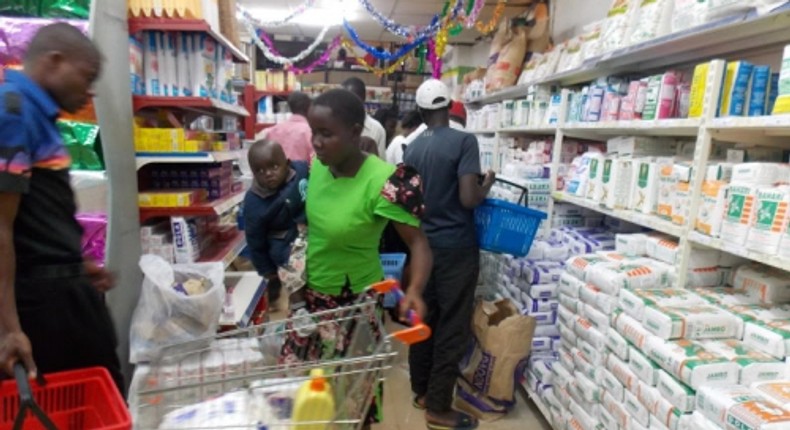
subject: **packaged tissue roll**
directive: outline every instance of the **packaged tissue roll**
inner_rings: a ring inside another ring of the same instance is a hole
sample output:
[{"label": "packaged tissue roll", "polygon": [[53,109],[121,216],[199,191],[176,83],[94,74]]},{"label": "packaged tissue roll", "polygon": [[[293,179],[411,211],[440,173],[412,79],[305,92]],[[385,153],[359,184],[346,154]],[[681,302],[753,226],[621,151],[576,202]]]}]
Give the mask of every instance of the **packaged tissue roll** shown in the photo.
[{"label": "packaged tissue roll", "polygon": [[643,323],[645,328],[659,338],[667,340],[672,339],[714,339],[739,337],[743,330],[743,321],[730,313],[712,305],[676,306],[669,306],[647,305],[644,310]]},{"label": "packaged tissue roll", "polygon": [[707,302],[696,294],[686,289],[674,289],[669,288],[665,289],[620,290],[619,299],[619,305],[628,314],[640,321],[644,318],[644,310],[647,305],[668,306],[699,305],[704,304]]},{"label": "packaged tissue roll", "polygon": [[579,279],[585,281],[590,268],[596,265],[608,263],[608,262],[605,258],[592,254],[589,254],[572,257],[566,261],[565,265],[567,272]]},{"label": "packaged tissue roll", "polygon": [[779,406],[765,400],[755,391],[741,385],[731,385],[727,386],[704,386],[697,392],[697,410],[702,412],[707,418],[723,428],[730,429],[782,430],[790,428],[790,412],[784,410]]},{"label": "packaged tissue roll", "polygon": [[658,288],[668,285],[668,275],[665,269],[657,265],[642,264],[636,263],[608,263],[594,266],[589,270],[586,278],[588,282],[598,286],[604,293],[612,295],[617,295],[621,289],[635,289]]},{"label": "packaged tissue roll", "polygon": [[720,384],[733,384],[738,382],[740,368],[737,364],[707,350],[698,343],[687,339],[667,341],[652,336],[647,340],[644,350],[647,356],[658,364],[670,374],[693,389],[697,390],[702,386],[713,383]]},{"label": "packaged tissue roll", "polygon": [[705,340],[700,342],[705,349],[713,353],[726,358],[740,365],[741,369],[739,382],[742,384],[749,384],[760,381],[771,381],[788,377],[788,364],[782,361],[748,347],[741,341],[734,339],[726,339],[724,340]]}]

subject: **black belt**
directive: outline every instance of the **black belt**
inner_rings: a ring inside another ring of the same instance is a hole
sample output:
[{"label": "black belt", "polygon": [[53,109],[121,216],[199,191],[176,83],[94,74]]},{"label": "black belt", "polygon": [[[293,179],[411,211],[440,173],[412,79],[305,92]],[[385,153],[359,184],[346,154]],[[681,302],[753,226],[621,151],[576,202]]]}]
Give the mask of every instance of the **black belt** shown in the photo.
[{"label": "black belt", "polygon": [[20,280],[62,279],[77,278],[85,275],[84,265],[81,263],[73,264],[51,265],[39,266],[34,266],[18,267],[16,273],[16,278]]}]

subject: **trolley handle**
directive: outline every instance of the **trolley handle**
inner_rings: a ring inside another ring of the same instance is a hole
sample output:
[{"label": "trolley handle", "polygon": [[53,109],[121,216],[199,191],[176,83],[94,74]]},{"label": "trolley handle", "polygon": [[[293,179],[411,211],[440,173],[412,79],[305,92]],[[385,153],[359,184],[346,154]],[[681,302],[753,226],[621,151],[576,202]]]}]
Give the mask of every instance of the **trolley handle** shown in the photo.
[{"label": "trolley handle", "polygon": [[[14,373],[20,400],[20,408],[14,421],[13,430],[23,430],[24,424],[28,409],[40,422],[46,430],[58,430],[54,424],[35,401],[28,378],[28,372],[21,363],[17,362],[14,366]],[[40,385],[46,385],[43,376],[39,374],[36,382]]]},{"label": "trolley handle", "polygon": [[496,177],[494,182],[500,182],[519,189],[521,190],[521,195],[518,200],[517,204],[522,205],[525,207],[528,207],[528,200],[529,192],[528,188],[523,185],[504,179]]},{"label": "trolley handle", "polygon": [[[410,345],[418,343],[427,340],[431,335],[431,328],[425,324],[417,313],[412,310],[408,310],[406,316],[412,327],[392,333],[391,335],[405,344]],[[399,304],[405,296],[399,285],[398,281],[394,279],[388,279],[370,286],[380,294],[392,293]]]}]

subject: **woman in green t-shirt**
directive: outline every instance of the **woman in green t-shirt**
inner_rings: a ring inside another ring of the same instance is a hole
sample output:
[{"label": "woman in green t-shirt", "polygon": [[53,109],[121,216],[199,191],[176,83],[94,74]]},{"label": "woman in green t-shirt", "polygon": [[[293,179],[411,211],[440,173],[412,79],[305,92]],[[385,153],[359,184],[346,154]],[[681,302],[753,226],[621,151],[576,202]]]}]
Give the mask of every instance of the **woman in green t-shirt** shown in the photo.
[{"label": "woman in green t-shirt", "polygon": [[[363,103],[351,92],[337,89],[326,92],[314,100],[308,116],[313,135],[312,141],[317,160],[312,163],[308,184],[306,210],[308,227],[307,252],[307,285],[301,292],[306,311],[314,313],[355,304],[362,294],[374,294],[365,287],[384,279],[378,248],[386,223],[391,222],[410,250],[412,259],[410,280],[400,305],[401,315],[412,309],[421,317],[426,313],[422,293],[432,267],[432,255],[426,238],[420,229],[418,216],[422,213],[421,182],[415,171],[403,166],[398,168],[362,151],[360,141],[366,115]],[[311,342],[292,331],[288,336],[283,351],[282,362],[287,363],[327,359],[343,355],[350,339],[323,339],[319,342]]]}]

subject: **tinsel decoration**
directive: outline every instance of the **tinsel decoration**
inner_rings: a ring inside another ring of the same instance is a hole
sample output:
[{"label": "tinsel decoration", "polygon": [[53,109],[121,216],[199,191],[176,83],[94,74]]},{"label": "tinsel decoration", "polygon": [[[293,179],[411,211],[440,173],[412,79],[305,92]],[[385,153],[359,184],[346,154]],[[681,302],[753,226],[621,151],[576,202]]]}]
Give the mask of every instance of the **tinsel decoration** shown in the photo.
[{"label": "tinsel decoration", "polygon": [[281,20],[273,21],[262,21],[255,18],[239,3],[237,3],[237,11],[240,13],[243,20],[252,22],[256,27],[279,27],[287,25],[294,19],[304,13],[315,4],[316,0],[306,0],[303,4],[299,5],[293,12]]},{"label": "tinsel decoration", "polygon": [[476,28],[481,34],[486,35],[492,32],[497,26],[500,21],[506,5],[507,0],[499,0],[496,6],[494,11],[493,16],[489,22],[484,24],[478,22],[475,24]]},{"label": "tinsel decoration", "polygon": [[390,61],[395,61],[402,57],[413,50],[429,38],[420,38],[405,44],[394,53],[387,51],[381,51],[376,47],[370,45],[361,40],[358,33],[345,19],[343,25],[354,44],[358,46],[379,60]]}]

